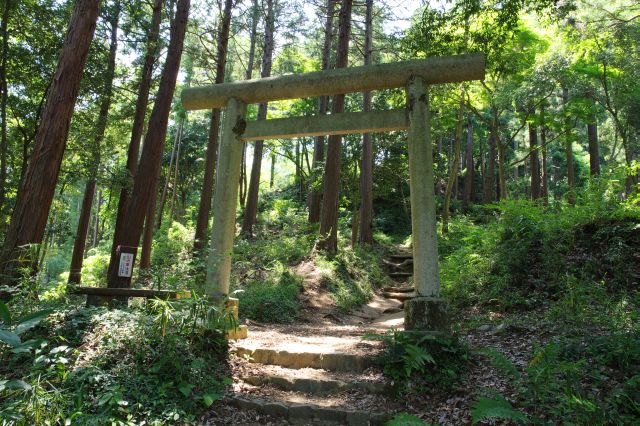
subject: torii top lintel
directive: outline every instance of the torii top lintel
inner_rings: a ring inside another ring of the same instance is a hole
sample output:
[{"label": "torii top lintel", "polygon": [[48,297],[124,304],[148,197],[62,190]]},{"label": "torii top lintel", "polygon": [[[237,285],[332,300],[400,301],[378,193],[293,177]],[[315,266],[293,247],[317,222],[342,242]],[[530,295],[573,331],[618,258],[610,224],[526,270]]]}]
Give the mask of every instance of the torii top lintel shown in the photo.
[{"label": "torii top lintel", "polygon": [[190,110],[222,108],[232,96],[247,104],[280,100],[333,95],[403,87],[411,77],[419,77],[427,84],[441,84],[484,79],[485,69],[485,55],[481,53],[440,57],[364,66],[328,70],[310,73],[286,75],[252,80],[248,80],[184,89],[182,93],[182,102],[185,109]]}]

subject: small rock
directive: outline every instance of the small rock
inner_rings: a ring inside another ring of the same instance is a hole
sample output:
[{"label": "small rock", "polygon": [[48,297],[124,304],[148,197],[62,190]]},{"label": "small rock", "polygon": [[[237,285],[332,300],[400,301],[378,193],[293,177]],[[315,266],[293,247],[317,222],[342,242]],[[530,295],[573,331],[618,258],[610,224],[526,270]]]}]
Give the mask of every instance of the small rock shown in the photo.
[{"label": "small rock", "polygon": [[493,326],[489,324],[485,324],[478,327],[478,331],[485,332],[491,331],[493,328]]}]

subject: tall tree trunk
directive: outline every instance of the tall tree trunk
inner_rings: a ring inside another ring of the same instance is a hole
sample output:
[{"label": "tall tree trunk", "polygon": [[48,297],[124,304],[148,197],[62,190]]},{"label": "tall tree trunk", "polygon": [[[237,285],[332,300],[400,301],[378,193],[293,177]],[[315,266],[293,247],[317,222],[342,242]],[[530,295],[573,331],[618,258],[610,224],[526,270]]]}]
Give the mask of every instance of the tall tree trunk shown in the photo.
[{"label": "tall tree trunk", "polygon": [[[358,241],[360,245],[369,244],[373,244],[373,146],[372,135],[366,132],[363,136],[363,141],[360,182],[360,189],[361,203],[359,213],[359,227],[360,229]],[[372,61],[373,42],[372,38],[373,28],[373,0],[366,0],[364,60],[364,65],[370,65]],[[367,112],[371,110],[371,93],[366,91],[363,95],[363,111]]]},{"label": "tall tree trunk", "polygon": [[[142,233],[145,217],[154,194],[157,189],[158,180],[167,129],[167,125],[180,64],[188,18],[190,0],[178,0],[175,16],[172,23],[170,40],[165,63],[160,82],[158,92],[150,118],[137,174],[135,180],[130,203],[126,215],[127,221],[123,228],[123,246],[137,247]],[[129,285],[129,279],[121,279],[118,275],[118,269],[119,259],[112,255],[109,267],[108,283],[110,287],[120,287]]]},{"label": "tall tree trunk", "polygon": [[[93,201],[96,189],[96,178],[100,162],[100,151],[107,125],[109,111],[112,98],[118,40],[118,29],[120,13],[120,2],[116,1],[113,14],[110,20],[111,27],[109,55],[104,80],[99,112],[94,131],[93,159],[91,165],[90,176],[86,184],[80,217],[76,234],[68,279],[68,283],[80,283],[87,236]],[[93,232],[97,233],[97,224]],[[99,203],[96,208],[99,209]]]},{"label": "tall tree trunk", "polygon": [[473,123],[470,118],[467,125],[467,135],[465,159],[465,165],[466,171],[465,175],[463,205],[466,210],[473,200],[474,188],[474,172],[473,149]]},{"label": "tall tree trunk", "polygon": [[11,0],[5,0],[0,29],[0,33],[2,48],[0,62],[0,89],[1,93],[0,104],[0,118],[1,122],[0,126],[0,229],[4,229],[5,222],[4,207],[6,192],[7,162],[8,147],[7,138],[7,110],[8,92],[7,75],[8,43],[9,39],[8,30],[8,23],[10,16],[10,12],[13,5]]},{"label": "tall tree trunk", "polygon": [[594,113],[591,117],[590,123],[587,124],[588,142],[588,146],[590,161],[590,174],[592,177],[600,175],[599,143],[598,137],[597,120]]},{"label": "tall tree trunk", "polygon": [[574,192],[575,184],[575,175],[573,161],[573,157],[572,138],[570,132],[570,118],[568,114],[568,105],[569,93],[568,88],[564,87],[562,90],[562,97],[564,112],[564,130],[566,135],[565,138],[565,150],[567,169],[567,177],[569,190],[568,193],[568,200],[571,205],[575,204],[575,196]]},{"label": "tall tree trunk", "polygon": [[242,149],[241,164],[239,182],[239,198],[240,206],[243,207],[245,206],[246,196],[246,185],[247,187],[246,170],[247,167],[246,162],[246,155],[247,147],[244,143]]},{"label": "tall tree trunk", "polygon": [[122,243],[122,233],[124,224],[126,220],[125,216],[130,202],[131,195],[130,191],[137,171],[139,151],[144,129],[144,124],[146,115],[154,65],[159,52],[159,34],[162,12],[163,0],[154,0],[152,12],[152,17],[145,48],[144,64],[141,72],[131,136],[127,154],[127,171],[131,183],[123,186],[120,192],[113,241],[111,251],[111,258],[116,257],[116,247]]},{"label": "tall tree trunk", "polygon": [[455,135],[453,143],[452,157],[450,157],[451,164],[450,171],[445,194],[442,216],[442,233],[445,234],[448,232],[448,221],[450,213],[450,203],[454,186],[457,177],[460,159],[461,145],[463,132],[464,106],[465,93],[462,89],[458,110]]},{"label": "tall tree trunk", "polygon": [[[205,246],[214,182],[214,177],[217,158],[218,142],[221,112],[218,108],[212,110],[208,139],[202,190],[199,207],[194,239],[194,253],[201,254]],[[217,51],[216,74],[215,83],[219,84],[224,82],[227,58],[229,37],[233,0],[225,0],[224,7],[218,32]]]},{"label": "tall tree trunk", "polygon": [[[253,235],[253,227],[256,223],[259,188],[261,172],[264,142],[261,140],[255,142],[254,146],[253,159],[249,186],[247,203],[242,224],[241,233],[247,236]],[[265,22],[264,42],[263,51],[261,77],[264,78],[271,76],[272,66],[272,60],[274,49],[275,15],[275,9],[276,5],[274,0],[267,0],[267,14]],[[260,103],[258,111],[257,120],[266,120],[268,107],[267,103]]]},{"label": "tall tree trunk", "polygon": [[533,123],[529,123],[529,140],[530,156],[531,188],[531,197],[533,201],[537,201],[540,197],[541,184],[540,173],[540,168],[538,148],[538,134],[536,125]]},{"label": "tall tree trunk", "polygon": [[[331,135],[328,140],[328,150],[325,164],[323,188],[323,201],[321,214],[320,237],[318,247],[332,253],[337,253],[337,239],[338,209],[340,185],[340,166],[342,137],[338,135]],[[340,11],[338,43],[335,63],[337,68],[345,68],[348,63],[348,52],[351,24],[352,0],[343,0]],[[331,113],[336,114],[344,112],[345,95],[333,95]]]},{"label": "tall tree trunk", "polygon": [[548,206],[548,186],[549,182],[547,158],[547,137],[546,114],[546,109],[544,103],[540,107],[541,121],[541,154],[542,158],[541,167],[541,177],[542,181],[541,194],[543,201],[543,205]]},{"label": "tall tree trunk", "polygon": [[[324,40],[322,52],[322,70],[327,70],[330,66],[330,58],[332,41],[334,13],[337,0],[327,0],[327,6],[324,34]],[[313,186],[309,192],[307,203],[308,203],[309,215],[308,219],[310,223],[316,223],[320,221],[321,205],[322,197],[320,189],[316,187],[316,179],[312,179]],[[313,168],[315,174],[319,173],[319,169],[324,159],[324,154],[325,136],[315,136],[314,141]],[[327,111],[329,98],[326,96],[318,97],[318,115],[325,115]]]},{"label": "tall tree trunk", "polygon": [[[74,8],[56,72],[47,94],[47,98],[40,120],[31,157],[19,190],[15,206],[6,235],[0,262],[2,281],[10,285],[14,285],[25,250],[21,248],[29,244],[40,244],[44,233],[66,144],[70,123],[91,41],[94,33],[99,9],[100,0],[77,0]],[[28,265],[33,265],[36,260],[27,258]]]}]

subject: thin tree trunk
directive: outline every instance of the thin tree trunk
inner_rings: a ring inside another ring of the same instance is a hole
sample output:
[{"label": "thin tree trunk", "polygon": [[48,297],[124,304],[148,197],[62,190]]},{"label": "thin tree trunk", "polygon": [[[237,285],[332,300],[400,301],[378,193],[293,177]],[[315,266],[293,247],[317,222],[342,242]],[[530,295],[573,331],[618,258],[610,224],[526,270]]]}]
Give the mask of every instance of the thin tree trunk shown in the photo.
[{"label": "thin tree trunk", "polygon": [[[251,175],[248,192],[248,198],[242,224],[241,233],[247,236],[253,236],[253,227],[256,223],[257,215],[257,210],[264,142],[261,140],[255,142],[254,147]],[[267,0],[267,14],[265,24],[261,77],[264,78],[271,76],[272,66],[272,60],[274,49],[275,17],[275,10],[276,4],[275,0]],[[265,120],[267,116],[268,107],[267,103],[260,103],[258,111],[257,120]]]},{"label": "thin tree trunk", "polygon": [[[338,211],[340,184],[340,166],[342,137],[338,135],[331,135],[328,141],[328,150],[325,164],[323,200],[321,216],[320,237],[318,247],[332,253],[337,253],[337,237]],[[348,52],[351,24],[352,0],[343,0],[340,12],[339,34],[336,58],[336,68],[345,68],[348,63]],[[336,114],[344,112],[345,95],[334,95],[332,102],[331,114]]]},{"label": "thin tree trunk", "polygon": [[[137,247],[140,241],[146,214],[157,190],[158,179],[167,129],[167,125],[180,64],[188,18],[190,0],[178,0],[176,13],[171,28],[171,35],[165,63],[160,82],[157,97],[150,117],[141,158],[132,193],[131,200],[126,216],[127,220],[123,230],[123,246]],[[109,267],[108,283],[110,287],[120,287],[130,285],[130,280],[118,278],[118,269],[119,259],[112,255]]]},{"label": "thin tree trunk", "polygon": [[531,185],[531,197],[533,201],[537,201],[540,197],[541,184],[540,173],[540,167],[538,151],[538,134],[536,125],[532,123],[529,123],[529,131],[530,165],[531,177],[530,181]]},{"label": "thin tree trunk", "polygon": [[494,121],[491,126],[488,142],[488,157],[484,175],[484,189],[483,203],[492,203],[495,199],[495,166],[496,148],[497,134],[498,130]]},{"label": "thin tree trunk", "polygon": [[[91,41],[93,37],[99,9],[100,0],[77,0],[71,17],[66,39],[64,43],[55,75],[48,91],[47,98],[36,134],[33,151],[18,193],[10,224],[6,233],[3,250],[0,260],[0,273],[3,282],[9,285],[15,285],[24,252],[24,247],[30,244],[39,244],[42,240],[66,144],[70,123]],[[26,257],[27,265],[34,265],[36,260]]]},{"label": "thin tree trunk", "polygon": [[541,153],[542,157],[541,170],[541,177],[542,181],[541,194],[543,201],[543,205],[546,206],[548,205],[548,187],[549,179],[548,175],[547,154],[547,136],[546,115],[546,111],[544,103],[540,106],[541,122]]},{"label": "thin tree trunk", "polygon": [[82,262],[84,255],[88,229],[91,216],[91,206],[95,195],[96,181],[90,178],[86,183],[78,226],[78,230],[76,234],[68,280],[69,283],[81,283],[81,276]]},{"label": "thin tree trunk", "polygon": [[163,0],[154,0],[151,23],[146,43],[145,50],[144,64],[141,72],[131,136],[127,154],[127,170],[131,183],[123,186],[120,192],[113,241],[111,251],[111,258],[115,257],[117,246],[121,244],[123,227],[126,220],[125,216],[131,199],[131,189],[137,170],[140,146],[144,130],[144,125],[147,109],[154,65],[159,52],[159,34],[162,12]]},{"label": "thin tree trunk", "polygon": [[568,88],[564,87],[562,93],[563,107],[565,111],[564,123],[565,139],[565,149],[567,168],[567,177],[569,189],[568,194],[568,200],[571,205],[575,204],[575,196],[574,192],[575,184],[575,175],[573,163],[573,155],[572,140],[570,132],[570,118],[567,113],[569,93]]},{"label": "thin tree trunk", "polygon": [[[327,7],[324,34],[324,40],[322,52],[322,70],[326,70],[330,68],[330,58],[333,29],[333,22],[335,7],[337,0],[327,0]],[[316,179],[311,180],[313,186],[310,189],[307,202],[308,203],[309,215],[308,219],[310,223],[316,223],[320,221],[322,194],[315,181]],[[315,136],[314,141],[313,168],[315,174],[319,174],[319,170],[320,166],[324,160],[324,154],[325,136]],[[318,97],[318,115],[325,115],[327,111],[329,98],[326,96]]]},{"label": "thin tree trunk", "polygon": [[[91,175],[85,187],[85,193],[79,220],[70,268],[68,283],[80,283],[87,236],[93,201],[96,189],[96,178],[100,162],[100,151],[102,142],[106,130],[109,110],[112,98],[118,39],[117,40],[120,11],[120,4],[118,0],[115,5],[111,22],[110,47],[103,91],[94,135],[93,156]],[[91,246],[95,247],[96,243],[97,223],[94,230],[94,236]],[[100,208],[98,203],[96,211]]]},{"label": "thin tree trunk", "polygon": [[[208,139],[202,190],[199,207],[194,239],[194,251],[197,255],[201,254],[205,246],[213,191],[215,170],[217,159],[218,142],[221,113],[220,109],[213,109],[212,112]],[[225,0],[225,4],[218,33],[216,73],[215,83],[220,84],[224,82],[227,59],[229,37],[233,0]]]},{"label": "thin tree trunk", "polygon": [[[368,244],[373,244],[373,146],[372,135],[369,133],[364,133],[363,138],[360,183],[360,189],[361,203],[359,213],[359,237],[358,241],[361,245]],[[373,42],[372,38],[373,28],[373,0],[366,0],[364,60],[364,65],[370,65],[372,61]],[[363,111],[367,112],[371,110],[371,93],[366,91],[363,95]]]},{"label": "thin tree trunk", "polygon": [[588,147],[590,159],[590,175],[593,177],[600,175],[599,143],[598,136],[597,120],[594,113],[591,117],[591,122],[587,124],[588,142]]},{"label": "thin tree trunk", "polygon": [[[179,166],[180,156],[182,137],[179,137],[178,144],[176,153],[175,166],[175,172],[173,178],[172,190],[172,194],[170,208],[169,221],[173,221],[174,219],[176,196],[178,184],[179,174]],[[182,133],[182,127],[179,132]]]},{"label": "thin tree trunk", "polygon": [[464,109],[465,92],[463,90],[461,94],[457,117],[456,128],[453,146],[452,159],[450,170],[449,177],[445,194],[442,216],[442,233],[444,234],[448,233],[448,221],[450,213],[450,203],[455,182],[457,177],[460,158],[461,146],[463,131]]},{"label": "thin tree trunk", "polygon": [[95,211],[93,230],[92,239],[92,248],[97,247],[98,241],[98,237],[100,217],[100,208],[102,204],[103,200],[102,194],[102,190],[98,189],[96,196]]},{"label": "thin tree trunk", "polygon": [[464,185],[464,190],[463,205],[466,210],[473,200],[474,188],[474,173],[473,150],[473,124],[470,118],[467,125],[467,137],[466,146],[465,163],[466,171]]},{"label": "thin tree trunk", "polygon": [[153,238],[155,219],[157,196],[153,196],[150,201],[145,217],[145,224],[142,242],[140,261],[140,269],[146,271],[150,269],[151,265],[151,258]]},{"label": "thin tree trunk", "polygon": [[275,173],[276,156],[274,151],[272,150],[270,156],[271,154],[271,158],[270,177],[270,189],[272,189],[274,185]]},{"label": "thin tree trunk", "polygon": [[[157,217],[156,225],[156,229],[160,229],[162,224],[163,213],[169,186],[173,169],[174,161],[180,143],[184,120],[181,119],[177,127],[173,145],[168,169],[163,189],[160,200],[160,208]],[[156,202],[154,200],[154,205]]]}]

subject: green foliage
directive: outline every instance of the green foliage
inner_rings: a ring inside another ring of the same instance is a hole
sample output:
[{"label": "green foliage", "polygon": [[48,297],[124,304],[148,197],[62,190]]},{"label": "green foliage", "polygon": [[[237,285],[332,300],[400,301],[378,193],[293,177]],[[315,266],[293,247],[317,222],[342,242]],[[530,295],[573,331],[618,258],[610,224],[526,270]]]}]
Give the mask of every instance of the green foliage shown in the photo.
[{"label": "green foliage", "polygon": [[[449,234],[441,238],[442,278],[445,293],[456,303],[467,304],[481,302],[508,308],[520,305],[532,306],[536,298],[548,295],[556,296],[565,292],[572,276],[581,281],[605,283],[603,290],[609,292],[632,288],[640,273],[634,252],[640,243],[640,210],[607,196],[601,188],[593,188],[580,194],[579,207],[551,210],[523,201],[508,201],[489,207],[496,218],[478,217],[459,217],[452,221]],[[511,297],[504,297],[505,291]]]},{"label": "green foliage", "polygon": [[474,405],[472,411],[472,422],[475,424],[485,420],[496,419],[508,420],[519,423],[523,423],[527,420],[527,416],[521,412],[515,410],[509,402],[505,399],[500,397],[491,399],[482,396]]},{"label": "green foliage", "polygon": [[429,426],[431,425],[414,416],[410,414],[402,412],[398,414],[392,419],[385,423],[385,426]]},{"label": "green foliage", "polygon": [[[221,361],[226,355],[226,343],[222,333],[225,315],[205,305],[204,299],[193,297],[172,305],[150,304],[151,316],[140,310],[105,310],[101,308],[86,308],[57,313],[43,336],[49,336],[46,340],[38,336],[33,341],[33,355],[24,352],[0,353],[5,356],[9,355],[9,370],[0,369],[9,378],[0,382],[0,416],[14,424],[52,424],[72,421],[73,424],[136,424],[142,421],[152,424],[193,422],[198,414],[219,398],[226,380],[222,378]],[[167,321],[157,320],[163,314]]]},{"label": "green foliage", "polygon": [[398,331],[395,330],[384,335],[367,335],[368,339],[382,340],[385,344],[386,348],[380,356],[379,360],[384,369],[384,373],[392,378],[401,382],[412,380],[419,383],[421,389],[450,388],[460,379],[470,358],[469,347],[454,336],[440,336],[440,335]]},{"label": "green foliage", "polygon": [[330,291],[335,300],[338,307],[341,311],[346,312],[367,302],[373,295],[374,289],[390,285],[390,280],[381,267],[380,259],[384,254],[380,249],[359,247],[353,248],[345,247],[332,257],[319,255],[316,259],[316,266],[322,271],[323,283]]},{"label": "green foliage", "polygon": [[285,270],[280,276],[277,282],[270,281],[256,282],[249,282],[242,292],[238,292],[240,316],[263,322],[291,323],[297,318],[299,307],[298,296],[301,289],[301,278]]}]

